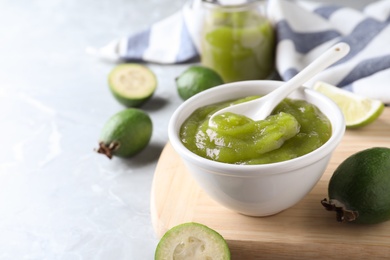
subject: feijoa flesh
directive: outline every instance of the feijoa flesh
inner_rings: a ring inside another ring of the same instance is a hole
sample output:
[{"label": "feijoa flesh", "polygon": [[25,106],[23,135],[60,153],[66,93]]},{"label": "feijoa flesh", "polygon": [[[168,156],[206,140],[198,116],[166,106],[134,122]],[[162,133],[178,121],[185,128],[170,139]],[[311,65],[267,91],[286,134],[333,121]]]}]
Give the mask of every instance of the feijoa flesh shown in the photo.
[{"label": "feijoa flesh", "polygon": [[112,69],[108,76],[108,83],[111,91],[114,97],[122,104],[127,107],[139,107],[152,97],[156,89],[157,85],[157,80],[155,75],[149,68],[145,66],[140,64],[128,63],[118,65]]},{"label": "feijoa flesh", "polygon": [[386,147],[373,147],[356,153],[350,156],[337,167],[330,180],[328,188],[328,192],[329,200],[325,199],[321,201],[322,205],[328,210],[336,212],[337,221],[342,222],[349,222],[365,224],[374,224],[390,220],[390,149]]},{"label": "feijoa flesh", "polygon": [[165,233],[158,244],[155,253],[155,260],[183,260],[196,259],[219,260],[230,260],[230,251],[224,238],[216,231],[202,224],[194,222],[186,223],[180,224],[172,228]]},{"label": "feijoa flesh", "polygon": [[142,110],[135,108],[128,108],[113,115],[104,125],[99,140],[99,147],[96,152],[104,154],[110,159],[114,156],[123,157],[130,157],[138,153],[146,147],[150,141],[152,135],[153,127],[150,116]]}]

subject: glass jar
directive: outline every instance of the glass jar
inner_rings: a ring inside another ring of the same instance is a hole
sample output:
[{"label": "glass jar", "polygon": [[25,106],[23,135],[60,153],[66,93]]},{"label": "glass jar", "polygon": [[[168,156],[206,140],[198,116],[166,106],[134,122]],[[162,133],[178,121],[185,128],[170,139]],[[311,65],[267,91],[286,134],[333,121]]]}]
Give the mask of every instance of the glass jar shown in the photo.
[{"label": "glass jar", "polygon": [[237,5],[223,5],[211,3],[204,0],[204,7],[206,12],[201,42],[201,64],[215,70],[221,75],[225,82],[230,82],[248,80],[264,79],[269,78],[274,71],[275,43],[275,37],[273,28],[265,13],[266,1],[258,1]]}]

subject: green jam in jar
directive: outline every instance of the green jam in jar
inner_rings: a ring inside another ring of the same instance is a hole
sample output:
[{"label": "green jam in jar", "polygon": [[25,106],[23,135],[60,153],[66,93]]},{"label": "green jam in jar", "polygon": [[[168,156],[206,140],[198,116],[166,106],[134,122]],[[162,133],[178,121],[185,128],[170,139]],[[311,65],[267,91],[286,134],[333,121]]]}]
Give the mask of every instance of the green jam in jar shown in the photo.
[{"label": "green jam in jar", "polygon": [[265,120],[255,121],[245,116],[231,113],[223,113],[214,118],[215,125],[209,126],[209,119],[212,114],[221,109],[230,105],[251,100],[259,96],[252,96],[237,100],[218,103],[199,108],[191,114],[181,127],[180,132],[180,138],[183,144],[191,151],[198,155],[211,160],[233,164],[268,164],[288,160],[302,156],[322,146],[331,137],[331,124],[328,118],[315,106],[303,100],[284,99]]},{"label": "green jam in jar", "polygon": [[255,6],[250,6],[244,10],[241,9],[237,10],[233,7],[217,8],[211,8],[205,22],[203,35],[201,45],[201,61],[203,65],[211,68],[219,73],[226,83],[235,81],[248,80],[264,79],[270,76],[274,70],[274,58],[275,38],[273,28],[271,24],[259,11]]}]

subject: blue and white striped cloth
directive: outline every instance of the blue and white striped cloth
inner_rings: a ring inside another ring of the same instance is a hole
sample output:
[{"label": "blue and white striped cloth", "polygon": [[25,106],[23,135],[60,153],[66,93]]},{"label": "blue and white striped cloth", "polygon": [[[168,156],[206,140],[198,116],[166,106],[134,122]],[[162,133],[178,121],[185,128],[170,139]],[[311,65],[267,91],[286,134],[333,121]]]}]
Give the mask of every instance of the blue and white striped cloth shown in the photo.
[{"label": "blue and white striped cloth", "polygon": [[87,48],[87,52],[105,60],[117,62],[118,61],[140,61],[163,64],[171,64],[187,62],[199,58],[199,43],[201,31],[203,23],[203,13],[200,0],[194,0],[194,2],[189,2],[183,6],[183,8],[176,13],[152,25],[148,28],[129,37],[124,37],[120,39],[115,39],[102,48]]},{"label": "blue and white striped cloth", "polygon": [[[269,0],[267,12],[276,29],[278,42],[277,43],[276,62],[277,70],[283,80],[288,80],[326,50],[336,43],[342,41],[348,43],[351,48],[350,53],[340,61],[318,75],[305,85],[310,86],[319,81],[323,81],[351,91],[360,95],[381,100],[385,103],[390,104],[390,0],[377,1],[367,6],[361,11],[344,6],[299,0]],[[142,61],[166,64],[171,64],[191,61],[199,57],[199,39],[204,14],[199,6],[199,0],[195,0],[186,5],[177,13],[151,26],[146,30],[130,37],[113,41],[108,45],[94,52],[97,56],[116,61]]]},{"label": "blue and white striped cloth", "polygon": [[322,4],[306,1],[271,0],[268,8],[269,14],[276,28],[278,38],[276,62],[278,71],[283,79],[287,80],[310,63],[314,59],[337,42],[343,41],[349,44],[351,48],[350,53],[340,61],[316,76],[305,85],[310,86],[319,81],[323,81],[351,91],[360,95],[381,100],[390,105],[390,0],[377,1],[367,6],[361,11],[337,5]]}]

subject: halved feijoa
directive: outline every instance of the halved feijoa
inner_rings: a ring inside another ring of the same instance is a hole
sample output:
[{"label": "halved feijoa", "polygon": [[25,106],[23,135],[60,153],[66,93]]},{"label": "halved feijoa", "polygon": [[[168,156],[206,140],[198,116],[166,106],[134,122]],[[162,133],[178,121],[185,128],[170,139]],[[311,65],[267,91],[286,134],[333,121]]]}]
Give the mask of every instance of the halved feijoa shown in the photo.
[{"label": "halved feijoa", "polygon": [[366,224],[371,224],[378,223],[390,220],[390,149],[386,147],[374,147],[355,153],[349,157],[338,166],[331,178],[329,183],[328,190],[329,201],[325,199],[321,201],[322,205],[328,210],[335,211],[338,222],[352,222]]},{"label": "halved feijoa", "polygon": [[225,260],[230,259],[230,251],[224,238],[216,231],[204,225],[194,222],[190,222],[175,226],[166,232],[157,246],[155,253],[155,260],[182,260],[197,259],[220,260]]},{"label": "halved feijoa", "polygon": [[147,113],[142,110],[135,108],[128,108],[113,115],[106,123],[103,127],[99,140],[99,147],[96,152],[104,154],[111,159],[112,156],[125,157],[130,157],[138,153],[146,147],[151,139],[153,126],[151,119]]},{"label": "halved feijoa", "polygon": [[157,80],[155,75],[150,69],[143,65],[130,63],[126,63],[115,66],[109,74],[108,79],[108,83],[111,91],[114,96],[119,102],[127,107],[136,107],[140,106],[144,103],[151,98],[155,91],[157,86]]}]

